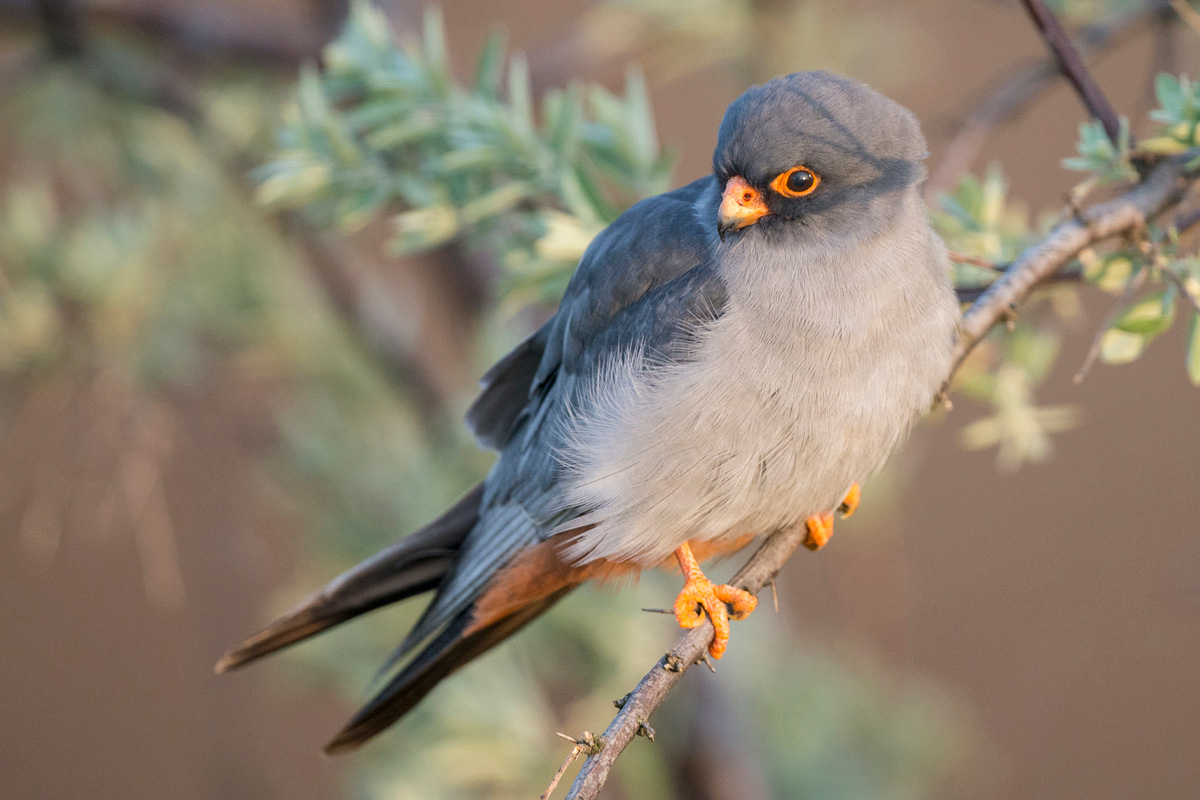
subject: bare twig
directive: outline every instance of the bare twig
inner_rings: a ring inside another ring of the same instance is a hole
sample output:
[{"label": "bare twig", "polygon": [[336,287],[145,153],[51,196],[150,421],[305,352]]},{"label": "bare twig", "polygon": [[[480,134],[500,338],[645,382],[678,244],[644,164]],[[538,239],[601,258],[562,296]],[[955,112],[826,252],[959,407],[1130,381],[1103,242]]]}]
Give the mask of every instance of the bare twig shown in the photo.
[{"label": "bare twig", "polygon": [[[198,9],[179,11],[167,4],[149,3],[77,3],[66,0],[0,0],[0,19],[6,28],[11,25],[43,26],[52,20],[57,34],[70,34],[67,42],[79,43],[83,38],[76,35],[83,29],[113,29],[145,36],[170,44],[175,52],[228,61],[249,62],[259,66],[291,68],[308,58],[314,58],[336,24],[338,14],[326,14],[319,25],[311,25],[296,17],[270,12],[243,10],[235,14]],[[64,18],[70,28],[57,23]],[[57,16],[62,11],[68,12],[66,17]],[[331,6],[345,6],[339,2]]]},{"label": "bare twig", "polygon": [[[926,193],[929,198],[949,188],[952,180],[970,168],[993,130],[1015,118],[1061,75],[1055,59],[1046,59],[1022,67],[998,83],[997,88],[963,117],[927,184]],[[1081,53],[1094,53],[1118,46],[1151,24],[1174,24],[1177,18],[1171,10],[1170,0],[1147,0],[1134,8],[1116,13],[1095,24],[1082,28],[1077,37],[1077,46]]]},{"label": "bare twig", "polygon": [[1177,232],[1181,234],[1188,230],[1200,222],[1200,208],[1195,208],[1178,216],[1174,222],[1173,225]]},{"label": "bare twig", "polygon": [[1091,115],[1101,122],[1110,140],[1116,145],[1119,137],[1119,120],[1110,103],[1084,64],[1080,55],[1056,16],[1047,8],[1043,0],[1023,0],[1024,5],[1056,58],[1061,71],[1073,85]]},{"label": "bare twig", "polygon": [[954,262],[967,264],[994,271],[1001,272],[1006,268],[1002,265],[999,265],[992,261],[979,257],[954,251],[947,251],[949,258]]},{"label": "bare twig", "polygon": [[79,55],[84,51],[85,39],[82,19],[74,0],[34,0],[33,8],[47,43],[53,53],[61,57],[71,57]]},{"label": "bare twig", "polygon": [[1170,5],[1184,22],[1190,27],[1195,34],[1200,35],[1200,13],[1193,8],[1184,0],[1170,0]]},{"label": "bare twig", "polygon": [[573,747],[553,777],[546,790],[540,795],[539,800],[548,800],[559,784],[568,767],[582,754],[586,752],[591,753],[594,747],[597,753],[602,746],[602,742],[596,740],[590,732],[585,732],[580,740],[562,733],[556,734],[562,738],[573,743]]},{"label": "bare twig", "polygon": [[1102,324],[1097,330],[1083,362],[1073,377],[1073,382],[1078,385],[1085,379],[1101,352],[1105,333],[1110,329],[1144,284],[1148,273],[1147,268],[1141,268],[1134,277],[1130,279],[1118,300]]},{"label": "bare twig", "polygon": [[1197,169],[1186,169],[1187,162],[1195,153],[1188,153],[1164,161],[1152,169],[1141,182],[1119,197],[1084,210],[1077,218],[1064,221],[1055,227],[1040,241],[1027,249],[975,302],[965,315],[961,335],[954,349],[956,367],[969,352],[1004,315],[1008,309],[1018,304],[1035,288],[1067,264],[1084,248],[1123,232],[1134,230],[1179,202],[1196,177]]},{"label": "bare twig", "polygon": [[[596,797],[616,759],[679,680],[688,667],[699,662],[713,636],[712,624],[706,623],[681,635],[671,649],[639,683],[625,699],[621,709],[603,734],[604,746],[600,752],[587,758],[568,795],[568,800]],[[808,532],[804,525],[775,533],[766,540],[747,563],[729,583],[756,593],[772,580],[794,550],[801,544]]]},{"label": "bare twig", "polygon": [[[1033,290],[1072,261],[1083,248],[1124,232],[1135,230],[1178,203],[1200,170],[1187,170],[1185,165],[1194,152],[1164,161],[1152,169],[1141,182],[1117,198],[1081,211],[1080,216],[1057,225],[1045,238],[1030,247],[975,301],[965,314],[961,332],[953,350],[955,369],[977,343]],[[604,748],[585,762],[568,795],[568,800],[590,800],[596,797],[616,759],[690,666],[698,662],[712,638],[713,628],[708,622],[683,634],[625,699],[619,712],[603,734]],[[804,526],[773,533],[729,583],[756,593],[772,580],[807,534]]]},{"label": "bare twig", "polygon": [[[1047,277],[1042,284],[1065,283],[1076,283],[1083,280],[1083,268],[1077,265],[1064,268]],[[956,288],[956,293],[960,301],[964,303],[972,303],[984,294],[992,284]],[[1008,268],[999,270],[1000,274],[1004,274]]]}]

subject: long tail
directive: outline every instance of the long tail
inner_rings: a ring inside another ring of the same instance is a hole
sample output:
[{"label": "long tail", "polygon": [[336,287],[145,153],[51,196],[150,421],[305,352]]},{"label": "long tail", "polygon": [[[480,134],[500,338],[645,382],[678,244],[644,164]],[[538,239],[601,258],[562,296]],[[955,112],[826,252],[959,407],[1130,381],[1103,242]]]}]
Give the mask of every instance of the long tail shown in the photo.
[{"label": "long tail", "polygon": [[469,630],[473,612],[469,610],[461,614],[358,712],[343,729],[325,746],[325,753],[332,755],[352,750],[382,731],[408,712],[440,681],[462,666],[513,634],[549,608],[575,586],[570,584],[483,628]]},{"label": "long tail", "polygon": [[[454,567],[465,537],[477,523],[483,486],[479,485],[433,522],[334,579],[272,624],[228,652],[216,665],[217,673],[229,671],[379,607],[437,588],[446,574]],[[577,582],[560,582],[526,594],[497,613],[489,608],[488,618],[475,624],[475,605],[460,613],[410,661],[356,715],[325,748],[329,755],[354,749],[398,720],[447,676],[532,621],[573,588]]]},{"label": "long tail", "polygon": [[454,564],[461,544],[477,520],[483,488],[481,483],[437,519],[399,542],[347,571],[310,596],[262,631],[252,636],[227,653],[215,666],[218,673],[228,671],[314,635],[371,610],[436,588],[443,576]]}]

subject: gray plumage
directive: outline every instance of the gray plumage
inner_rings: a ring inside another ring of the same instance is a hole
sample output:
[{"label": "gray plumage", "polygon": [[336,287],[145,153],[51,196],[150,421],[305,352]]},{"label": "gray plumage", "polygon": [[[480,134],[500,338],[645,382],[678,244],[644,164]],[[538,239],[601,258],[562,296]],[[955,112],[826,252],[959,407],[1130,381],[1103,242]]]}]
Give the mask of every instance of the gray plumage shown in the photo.
[{"label": "gray plumage", "polygon": [[[401,657],[432,636],[437,637],[392,680],[334,744],[356,744],[403,714],[441,678],[548,607],[548,601],[502,625],[467,636],[473,605],[499,570],[532,545],[559,536],[563,557],[576,565],[600,558],[654,567],[684,542],[761,535],[834,509],[851,485],[877,470],[933,401],[950,368],[950,350],[959,317],[944,247],[928,226],[919,194],[926,146],[912,113],[856,81],[820,72],[789,75],[749,90],[730,106],[721,125],[711,176],[635,205],[591,242],[553,318],[489,371],[467,421],[481,443],[501,453],[480,490],[468,497],[434,540],[455,542],[453,559],[423,559],[443,570],[434,597],[395,655]],[[716,232],[722,190],[734,175],[761,190],[771,213],[721,241]],[[322,619],[339,621],[416,585],[428,586],[429,576],[396,582],[410,565],[372,566],[389,575],[394,588],[324,605]],[[786,198],[767,189],[774,177],[799,164],[814,170],[822,183],[807,197]],[[299,638],[278,623],[241,658],[231,653],[232,666]],[[362,585],[359,571],[339,585]]]}]

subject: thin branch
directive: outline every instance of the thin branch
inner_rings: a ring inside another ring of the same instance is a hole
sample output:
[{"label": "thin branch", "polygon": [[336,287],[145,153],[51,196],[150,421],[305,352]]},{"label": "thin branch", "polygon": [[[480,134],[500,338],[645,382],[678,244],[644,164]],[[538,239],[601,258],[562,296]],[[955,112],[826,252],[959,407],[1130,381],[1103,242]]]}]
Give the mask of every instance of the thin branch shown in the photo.
[{"label": "thin branch", "polygon": [[1073,85],[1091,115],[1101,122],[1109,138],[1114,144],[1118,144],[1120,127],[1118,117],[1101,89],[1085,66],[1080,55],[1056,16],[1046,6],[1043,0],[1023,0],[1023,4],[1031,16],[1057,61],[1061,71]]},{"label": "thin branch", "polygon": [[1178,233],[1182,234],[1200,222],[1200,207],[1180,215],[1173,224]]},{"label": "thin branch", "polygon": [[[1081,266],[1077,265],[1064,268],[1047,277],[1043,285],[1059,283],[1080,283],[1083,279],[1083,270]],[[956,293],[960,302],[967,303],[972,303],[981,297],[993,284],[967,287],[956,287]],[[1009,266],[998,270],[1001,275],[1008,271]]]},{"label": "thin branch", "polygon": [[953,262],[971,265],[997,272],[1003,272],[1006,267],[984,258],[954,251],[947,251],[947,254]]},{"label": "thin branch", "polygon": [[[953,349],[955,371],[972,348],[1038,286],[1069,264],[1082,249],[1126,231],[1134,230],[1179,203],[1200,169],[1186,170],[1186,162],[1195,156],[1194,152],[1163,161],[1148,172],[1143,181],[1118,198],[1082,211],[1079,217],[1059,224],[1041,241],[1031,246],[980,296],[965,314],[960,335]],[[681,635],[669,652],[646,674],[624,701],[619,712],[602,735],[603,748],[587,758],[568,795],[566,800],[591,800],[596,797],[615,761],[690,666],[699,662],[713,636],[712,624],[706,623]],[[806,535],[803,525],[772,534],[729,583],[755,593],[771,582]]]},{"label": "thin branch", "polygon": [[1200,36],[1200,13],[1194,9],[1184,0],[1170,0],[1170,5],[1184,22],[1189,26],[1196,35]]},{"label": "thin branch", "polygon": [[[602,735],[603,747],[597,754],[588,757],[568,794],[568,800],[583,800],[596,797],[616,759],[679,680],[688,667],[699,662],[712,638],[712,624],[706,623],[683,634],[627,697],[617,715]],[[729,583],[756,593],[772,580],[792,553],[803,541],[807,533],[804,525],[774,533],[761,545],[754,555]]]},{"label": "thin branch", "polygon": [[[952,181],[970,168],[992,131],[1015,118],[1061,75],[1055,59],[1048,58],[1020,68],[999,83],[997,88],[961,118],[956,131],[927,183],[926,192],[928,198],[948,189]],[[1171,10],[1170,0],[1149,0],[1134,8],[1116,13],[1099,22],[1082,29],[1077,38],[1079,52],[1089,54],[1119,46],[1151,23],[1175,24],[1177,17]]]},{"label": "thin branch", "polygon": [[33,8],[45,38],[52,52],[61,57],[74,57],[83,53],[85,45],[84,25],[79,10],[74,0],[34,0]]},{"label": "thin branch", "polygon": [[548,800],[558,785],[569,766],[582,754],[593,754],[599,751],[603,746],[603,740],[586,731],[581,738],[577,739],[560,732],[558,736],[573,743],[572,749],[553,777],[546,790],[540,795],[539,800]]},{"label": "thin branch", "polygon": [[1120,233],[1133,230],[1177,204],[1195,179],[1198,169],[1186,169],[1187,161],[1196,156],[1193,151],[1163,161],[1148,172],[1145,178],[1123,195],[1085,210],[1077,217],[1060,223],[1039,242],[1024,251],[1005,273],[990,286],[965,314],[961,334],[954,351],[956,369],[969,352],[1008,311],[1027,297],[1031,291],[1071,261],[1084,248]]},{"label": "thin branch", "polygon": [[1145,283],[1149,270],[1145,268],[1141,268],[1134,277],[1130,279],[1121,295],[1102,324],[1097,330],[1087,353],[1080,367],[1073,377],[1073,382],[1078,385],[1084,380],[1102,351],[1105,334],[1114,324]]},{"label": "thin branch", "polygon": [[[182,13],[157,3],[86,4],[78,6],[72,0],[0,0],[0,19],[6,29],[10,25],[46,25],[56,12],[67,10],[70,24],[78,27],[71,31],[56,24],[56,33],[78,33],[80,29],[113,29],[148,37],[170,44],[175,52],[228,61],[249,62],[257,66],[292,68],[306,59],[315,58],[337,22],[338,14],[323,14],[324,19],[316,25],[307,25],[296,16],[243,10],[235,14],[202,9],[192,9]],[[67,42],[79,42],[81,37],[73,36]]]}]

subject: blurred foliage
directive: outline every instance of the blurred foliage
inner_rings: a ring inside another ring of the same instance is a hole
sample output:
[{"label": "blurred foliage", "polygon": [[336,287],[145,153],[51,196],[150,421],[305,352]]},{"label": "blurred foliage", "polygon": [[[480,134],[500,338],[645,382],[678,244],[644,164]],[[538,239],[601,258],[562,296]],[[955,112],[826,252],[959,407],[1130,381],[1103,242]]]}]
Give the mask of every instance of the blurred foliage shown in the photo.
[{"label": "blurred foliage", "polygon": [[512,283],[505,293],[513,303],[555,302],[589,240],[634,201],[666,190],[671,159],[660,152],[643,81],[638,71],[628,73],[624,98],[595,85],[548,91],[536,110],[524,56],[505,57],[502,37],[493,34],[480,56],[472,85],[461,87],[449,70],[440,13],[427,12],[421,41],[396,48],[386,17],[367,3],[355,3],[343,34],[326,49],[324,70],[302,72],[296,104],[287,110],[278,157],[261,170],[259,200],[271,205],[302,208],[317,222],[352,231],[383,211],[394,214],[396,253],[413,253],[457,239],[498,259]]},{"label": "blurred foliage", "polygon": [[[964,446],[974,449],[997,446],[999,466],[1010,471],[1026,461],[1043,461],[1053,453],[1050,434],[1076,426],[1076,411],[1066,406],[1038,408],[1034,392],[1050,372],[1059,348],[1061,326],[1079,316],[1079,301],[1073,288],[1061,284],[1044,289],[1006,328],[995,330],[971,356],[956,378],[956,387],[991,406],[994,413],[965,427],[961,433]],[[1086,249],[1068,271],[1078,270],[1085,281],[1122,298],[1097,338],[1096,355],[1108,364],[1124,364],[1138,359],[1152,340],[1170,328],[1180,302],[1191,324],[1185,364],[1190,381],[1199,386],[1200,336],[1200,283],[1196,278],[1196,257],[1181,252],[1178,231],[1169,225],[1163,228],[1150,226],[1132,243],[1107,252]],[[992,168],[982,181],[967,174],[953,193],[940,197],[940,208],[931,218],[951,251],[995,265],[992,269],[965,262],[955,263],[955,284],[964,290],[986,287],[1031,243],[1057,220],[1053,216],[1031,225],[1026,210],[1007,201],[1007,186],[998,168]],[[1090,173],[1071,193],[1071,203],[1079,204],[1100,185],[1128,183],[1138,178],[1138,165],[1194,149],[1200,120],[1200,90],[1186,78],[1160,74],[1154,85],[1160,106],[1148,116],[1157,126],[1153,135],[1133,145],[1129,121],[1122,117],[1118,142],[1110,141],[1098,120],[1081,124],[1076,157],[1064,159],[1064,168]],[[1080,381],[1091,363],[1076,375]]]},{"label": "blurred foliage", "polygon": [[[1181,252],[1179,234],[1171,221],[1161,226],[1149,226],[1131,246],[1101,254],[1088,250],[1080,256],[1085,278],[1102,289],[1119,294],[1122,298],[1100,339],[1100,358],[1111,364],[1127,363],[1138,358],[1152,340],[1170,328],[1175,318],[1177,304],[1182,303],[1194,333],[1200,311],[1200,282],[1196,281],[1195,256]],[[1129,172],[1136,161],[1152,162],[1155,158],[1195,153],[1188,166],[1199,164],[1200,85],[1193,85],[1186,76],[1177,77],[1163,73],[1155,79],[1155,93],[1160,106],[1148,115],[1157,125],[1152,135],[1131,146],[1127,122],[1123,121],[1121,140],[1114,149],[1109,143],[1107,159],[1097,137],[1103,134],[1092,125],[1081,128],[1080,158],[1066,160],[1063,166],[1092,173],[1085,186],[1136,177]],[[1186,360],[1189,378],[1196,385],[1200,385],[1195,366],[1199,344],[1191,333]]]},{"label": "blurred foliage", "polygon": [[273,315],[268,299],[277,275],[264,265],[280,263],[281,251],[247,199],[231,194],[227,177],[182,122],[168,113],[125,98],[106,96],[68,67],[48,67],[5,99],[4,117],[21,120],[10,155],[17,176],[0,195],[0,369],[14,374],[86,364],[96,368],[115,368],[152,383],[197,377],[207,349],[211,346],[265,344],[287,320]]},{"label": "blurred foliage", "polygon": [[[971,397],[991,405],[993,413],[962,428],[961,440],[968,449],[997,448],[997,461],[1002,470],[1011,471],[1028,461],[1045,461],[1053,452],[1050,434],[1073,428],[1078,418],[1071,407],[1036,407],[1035,391],[1051,371],[1061,341],[1058,326],[1037,321],[1036,306],[1044,304],[1045,296],[1028,305],[1020,319],[1012,319],[1008,328],[996,330],[973,352],[956,377],[955,387]],[[1034,227],[1025,208],[1008,200],[1007,184],[998,167],[992,167],[982,181],[967,174],[953,193],[940,197],[940,209],[932,213],[932,222],[952,252],[962,254],[1002,267],[1015,259],[1052,221]],[[965,262],[955,262],[955,285],[972,290],[988,286],[997,276],[997,270]],[[1072,289],[1060,289],[1058,298],[1049,297],[1051,312],[1071,317],[1077,305],[1061,294]]]},{"label": "blurred foliage", "polygon": [[1081,123],[1077,145],[1078,156],[1064,159],[1063,166],[1071,170],[1094,173],[1094,183],[1105,183],[1136,180],[1138,174],[1132,162],[1129,122],[1127,118],[1121,116],[1117,143],[1109,139],[1102,123],[1097,120]]}]

